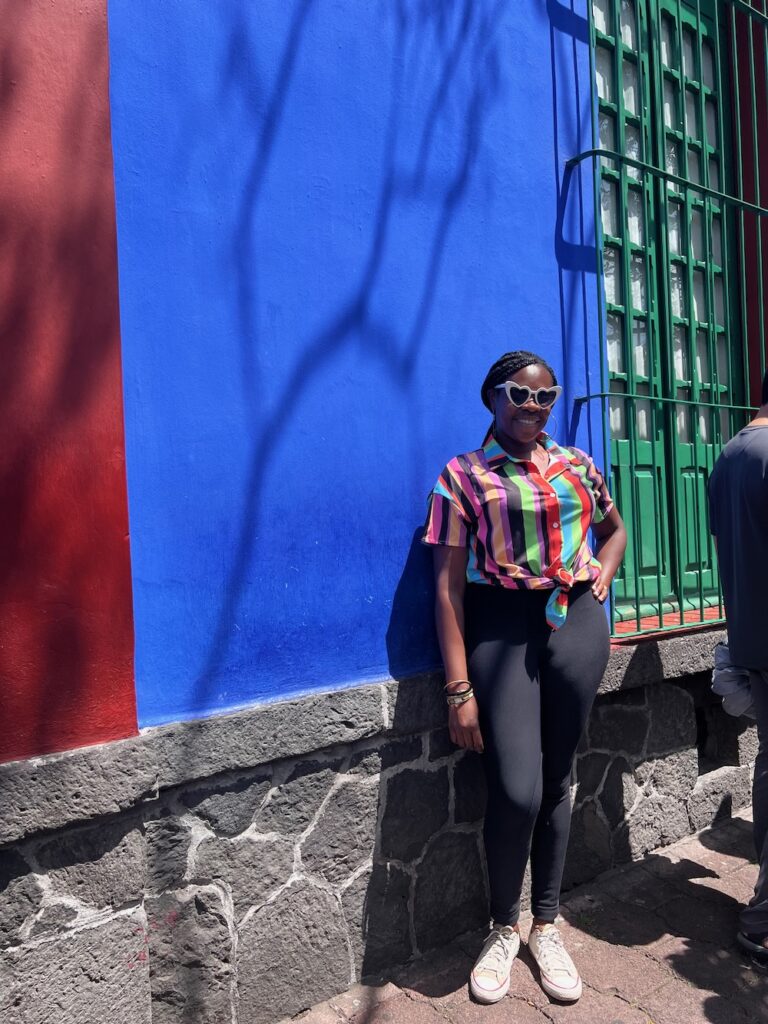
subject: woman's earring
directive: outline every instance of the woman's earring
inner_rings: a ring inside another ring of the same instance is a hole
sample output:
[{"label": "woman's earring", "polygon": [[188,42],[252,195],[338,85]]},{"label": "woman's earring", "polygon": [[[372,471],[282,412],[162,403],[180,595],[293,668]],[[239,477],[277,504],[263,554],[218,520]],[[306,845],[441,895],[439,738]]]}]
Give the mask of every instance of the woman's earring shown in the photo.
[{"label": "woman's earring", "polygon": [[[546,424],[545,423],[547,433],[553,436],[556,434],[559,427],[559,424],[557,418],[550,414]],[[554,427],[549,425],[554,421]]]}]

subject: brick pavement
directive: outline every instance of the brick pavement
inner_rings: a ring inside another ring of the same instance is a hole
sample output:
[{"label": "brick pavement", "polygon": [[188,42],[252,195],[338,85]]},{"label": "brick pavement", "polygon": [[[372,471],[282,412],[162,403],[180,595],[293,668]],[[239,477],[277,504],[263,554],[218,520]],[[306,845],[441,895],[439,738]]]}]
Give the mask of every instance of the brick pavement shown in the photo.
[{"label": "brick pavement", "polygon": [[467,975],[485,935],[469,935],[376,983],[361,985],[294,1018],[295,1024],[582,1024],[768,1024],[768,976],[743,959],[733,942],[739,905],[750,896],[756,878],[749,817],[743,813],[728,822],[651,854],[642,861],[607,873],[566,895],[561,930],[583,976],[584,994],[576,1005],[563,1005],[550,1000],[538,985],[537,970],[524,945],[514,966],[510,995],[490,1008],[473,1003],[468,992]]}]

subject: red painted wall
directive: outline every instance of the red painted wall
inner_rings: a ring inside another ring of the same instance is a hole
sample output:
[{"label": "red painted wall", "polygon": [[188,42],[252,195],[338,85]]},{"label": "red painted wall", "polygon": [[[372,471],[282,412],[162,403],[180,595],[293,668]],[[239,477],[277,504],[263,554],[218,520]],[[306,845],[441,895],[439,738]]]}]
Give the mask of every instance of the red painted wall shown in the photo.
[{"label": "red painted wall", "polygon": [[130,575],[125,483],[114,201],[109,117],[106,0],[0,0],[0,761],[126,736],[136,731]]}]

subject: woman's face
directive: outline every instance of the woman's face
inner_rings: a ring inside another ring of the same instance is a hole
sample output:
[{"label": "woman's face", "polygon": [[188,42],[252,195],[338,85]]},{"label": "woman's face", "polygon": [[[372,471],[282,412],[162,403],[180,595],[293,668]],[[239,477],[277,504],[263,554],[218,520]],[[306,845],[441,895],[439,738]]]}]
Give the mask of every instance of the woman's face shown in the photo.
[{"label": "woman's face", "polygon": [[[510,402],[504,390],[500,388],[491,390],[490,395],[491,406],[494,412],[497,436],[502,443],[506,440],[514,445],[530,446],[544,428],[552,409],[542,409],[531,397],[523,406],[517,406]],[[555,385],[551,375],[542,365],[532,364],[518,371],[508,379],[515,383],[525,385],[535,392],[538,388],[548,388]]]}]

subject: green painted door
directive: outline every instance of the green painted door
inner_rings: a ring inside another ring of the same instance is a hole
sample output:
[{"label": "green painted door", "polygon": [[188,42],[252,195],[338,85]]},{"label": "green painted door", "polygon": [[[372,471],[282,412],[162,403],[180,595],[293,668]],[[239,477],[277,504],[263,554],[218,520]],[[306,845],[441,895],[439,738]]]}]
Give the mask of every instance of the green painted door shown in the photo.
[{"label": "green painted door", "polygon": [[707,526],[706,485],[715,457],[732,430],[731,414],[716,407],[717,402],[738,403],[740,343],[731,337],[738,319],[730,308],[726,212],[715,198],[694,188],[695,184],[724,189],[728,174],[725,139],[728,128],[727,60],[723,60],[715,0],[592,0],[600,146],[659,168],[682,179],[678,182],[663,179],[623,161],[601,161],[601,197],[612,476],[614,495],[630,532],[627,556],[615,586],[616,618],[627,620],[719,604],[716,564]]}]

